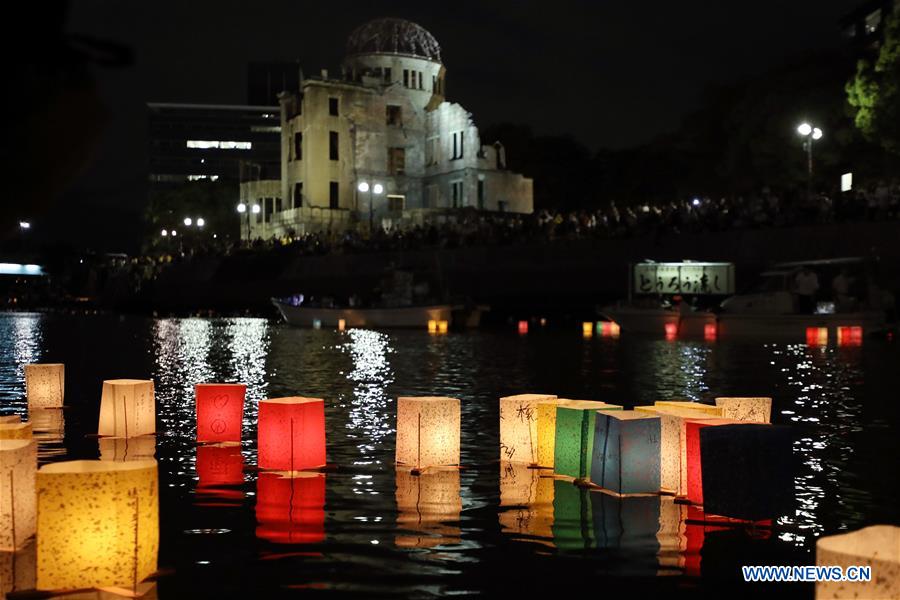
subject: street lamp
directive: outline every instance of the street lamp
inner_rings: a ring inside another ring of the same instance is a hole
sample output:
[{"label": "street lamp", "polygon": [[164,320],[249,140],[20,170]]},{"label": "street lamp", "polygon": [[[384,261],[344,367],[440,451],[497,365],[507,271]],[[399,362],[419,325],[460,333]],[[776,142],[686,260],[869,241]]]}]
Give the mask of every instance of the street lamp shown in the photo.
[{"label": "street lamp", "polygon": [[162,229],[161,234],[162,237],[166,237],[168,236],[168,232],[166,229]]},{"label": "street lamp", "polygon": [[381,195],[384,190],[383,185],[379,183],[375,183],[372,185],[365,181],[359,181],[357,188],[360,193],[369,193],[369,233],[371,237],[373,229],[374,210],[373,209],[373,195]]},{"label": "street lamp", "polygon": [[797,128],[798,134],[804,137],[803,148],[807,153],[808,179],[808,196],[811,196],[812,190],[813,164],[812,152],[813,142],[823,137],[823,131],[819,128],[807,122],[803,122]]},{"label": "street lamp", "polygon": [[190,226],[192,225],[192,220],[190,217],[186,217],[183,221],[184,225],[189,227]]},{"label": "street lamp", "polygon": [[29,221],[19,221],[19,226],[21,230],[27,230],[31,228],[31,225]]},{"label": "street lamp", "polygon": [[205,219],[201,217],[199,217],[196,222],[197,227],[202,228],[205,224]]}]

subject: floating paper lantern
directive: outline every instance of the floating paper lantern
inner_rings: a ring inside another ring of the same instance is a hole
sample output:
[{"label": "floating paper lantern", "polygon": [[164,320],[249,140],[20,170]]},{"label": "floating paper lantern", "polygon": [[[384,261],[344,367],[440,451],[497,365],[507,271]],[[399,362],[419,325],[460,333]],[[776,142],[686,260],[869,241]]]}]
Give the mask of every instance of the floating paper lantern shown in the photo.
[{"label": "floating paper lantern", "polygon": [[553,468],[556,473],[578,479],[590,478],[596,415],[598,410],[621,410],[620,406],[595,401],[567,400],[556,407],[555,447]]},{"label": "floating paper lantern", "polygon": [[229,487],[240,486],[243,482],[243,458],[240,445],[235,443],[224,443],[222,444],[206,444],[197,446],[196,469],[198,478],[197,491],[210,496],[222,497],[226,499],[240,498],[244,495],[238,490],[220,489]]},{"label": "floating paper lantern", "polygon": [[127,438],[99,438],[100,461],[118,461],[120,462],[142,460],[151,460],[155,458],[156,444],[156,436],[138,436]]},{"label": "floating paper lantern", "polygon": [[593,333],[594,326],[592,322],[582,322],[582,331],[583,337],[588,338],[592,337]]},{"label": "floating paper lantern", "polygon": [[827,327],[808,327],[806,330],[806,341],[808,346],[824,346],[828,344],[828,331]]},{"label": "floating paper lantern", "polygon": [[500,464],[500,506],[499,521],[502,532],[547,539],[552,538],[554,484],[554,479],[546,473],[522,463],[506,462]]},{"label": "floating paper lantern", "polygon": [[429,319],[427,326],[428,332],[433,334],[438,332],[438,327],[437,320],[431,319],[430,321]]},{"label": "floating paper lantern", "polygon": [[152,380],[119,379],[103,381],[98,433],[102,436],[129,437],[151,434],[156,432],[154,384]]},{"label": "floating paper lantern", "polygon": [[27,540],[36,534],[36,506],[35,487],[37,463],[36,443],[29,439],[0,440],[0,551],[14,551],[24,546]]},{"label": "floating paper lantern", "polygon": [[722,417],[742,422],[771,423],[772,398],[764,397],[753,398],[749,397],[745,398],[739,397],[720,397],[716,399],[716,406],[722,408]]},{"label": "floating paper lantern", "polygon": [[14,552],[0,551],[0,599],[6,598],[7,593],[34,590],[36,585],[36,543],[33,539],[26,543],[24,547]]},{"label": "floating paper lantern", "polygon": [[38,503],[37,588],[43,590],[101,587],[115,587],[136,590],[141,581],[156,571],[159,542],[158,477],[156,460],[128,462],[72,461],[49,464],[39,470],[37,476]]},{"label": "floating paper lantern", "polygon": [[324,474],[311,472],[288,474],[270,472],[260,473],[257,482],[257,493],[256,516],[258,524],[256,531],[257,537],[276,543],[297,544],[307,544],[318,543],[324,540],[326,478]]},{"label": "floating paper lantern", "polygon": [[395,544],[401,547],[431,547],[459,542],[461,533],[458,525],[462,504],[460,494],[460,475],[458,469],[436,468],[415,476],[409,469],[398,468],[396,472],[396,499],[398,511],[397,522],[398,528],[410,533],[396,535]]},{"label": "floating paper lantern", "polygon": [[43,364],[27,364],[24,368],[27,399],[29,410],[36,408],[59,408],[63,406],[64,398],[64,364],[54,363],[45,363]]},{"label": "floating paper lantern", "polygon": [[536,394],[521,394],[500,399],[500,460],[534,464],[538,464],[538,419],[537,412],[539,403],[546,400],[554,400],[557,396]]},{"label": "floating paper lantern", "polygon": [[259,468],[281,471],[296,471],[320,468],[326,465],[325,415],[323,398],[286,397],[259,401],[258,424],[258,442]]},{"label": "floating paper lantern", "polygon": [[874,525],[855,531],[818,538],[816,545],[816,565],[821,566],[841,566],[845,572],[849,566],[867,567],[871,569],[871,579],[867,581],[817,581],[815,596],[817,600],[841,598],[893,599],[900,598],[900,527],[887,525]]},{"label": "floating paper lantern", "polygon": [[678,327],[677,323],[669,322],[664,324],[664,330],[666,339],[669,340],[673,339],[677,336]]},{"label": "floating paper lantern", "polygon": [[[564,405],[571,404],[573,400],[556,398],[549,400],[540,400],[537,405],[537,421],[538,435],[537,466],[554,469],[554,459],[556,448],[556,432],[557,408]],[[610,407],[614,405],[606,405],[603,407]],[[594,408],[602,408],[598,406]]]},{"label": "floating paper lantern", "polygon": [[524,320],[520,320],[518,323],[518,333],[523,335],[528,333],[529,328],[528,321]]},{"label": "floating paper lantern", "polygon": [[321,329],[322,324],[320,319],[313,319],[313,329]]},{"label": "floating paper lantern", "polygon": [[793,512],[794,490],[793,475],[791,467],[792,441],[789,427],[743,423],[738,425],[729,425],[700,428],[699,433],[700,440],[702,500],[704,512],[738,519],[757,520],[776,517]]},{"label": "floating paper lantern", "polygon": [[660,489],[660,418],[644,412],[618,410],[614,411],[601,411],[596,414],[592,453],[593,457],[589,474],[592,483],[619,494],[657,493]]},{"label": "floating paper lantern", "polygon": [[704,339],[708,341],[714,341],[717,337],[717,323],[705,323],[704,326]]},{"label": "floating paper lantern", "polygon": [[444,334],[448,333],[449,327],[449,322],[446,320],[441,320],[437,322],[438,333],[443,334]]},{"label": "floating paper lantern", "polygon": [[445,466],[458,465],[460,460],[460,401],[454,398],[440,397],[399,397],[397,406],[396,463],[420,469],[435,466]]},{"label": "floating paper lantern", "polygon": [[687,486],[687,499],[694,504],[703,505],[701,446],[700,430],[705,427],[737,424],[738,422],[732,420],[717,418],[704,419],[688,419],[684,420],[685,435],[686,472]]},{"label": "floating paper lantern", "polygon": [[33,428],[30,422],[23,423],[18,415],[4,417],[0,424],[0,440],[30,440],[33,436]]},{"label": "floating paper lantern", "polygon": [[838,346],[860,346],[862,343],[863,335],[862,326],[839,326],[836,331],[837,335],[837,342]]},{"label": "floating paper lantern", "polygon": [[346,327],[346,323],[345,319],[340,319],[339,318],[337,327],[338,331],[344,331]]},{"label": "floating paper lantern", "polygon": [[246,384],[221,384],[210,383],[195,385],[195,389],[197,420],[197,442],[239,442],[241,438],[243,412],[246,390]]}]

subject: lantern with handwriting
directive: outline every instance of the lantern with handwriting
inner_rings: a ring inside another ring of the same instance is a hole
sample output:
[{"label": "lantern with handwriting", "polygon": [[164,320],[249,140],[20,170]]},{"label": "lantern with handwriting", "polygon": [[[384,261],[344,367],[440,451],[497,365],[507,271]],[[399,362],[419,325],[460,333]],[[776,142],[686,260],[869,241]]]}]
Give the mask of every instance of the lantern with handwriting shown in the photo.
[{"label": "lantern with handwriting", "polygon": [[259,467],[263,469],[289,472],[321,468],[326,465],[326,446],[324,400],[316,398],[288,397],[263,400],[259,401],[258,432],[258,452]]},{"label": "lantern with handwriting", "polygon": [[100,460],[107,461],[120,461],[151,460],[155,458],[156,444],[156,437],[148,435],[125,438],[113,438],[107,437],[99,439]]},{"label": "lantern with handwriting", "polygon": [[36,510],[35,481],[37,465],[36,443],[30,439],[0,440],[0,551],[13,551],[24,546],[25,542],[36,533]]},{"label": "lantern with handwriting", "polygon": [[308,544],[321,542],[324,538],[326,476],[322,473],[310,472],[295,473],[291,475],[272,472],[262,472],[257,481],[257,493],[256,516],[258,524],[256,531],[257,537],[276,543],[297,544]]},{"label": "lantern with handwriting", "polygon": [[63,406],[64,398],[64,364],[52,363],[44,363],[42,364],[27,364],[24,368],[27,399],[29,410],[36,408],[59,408]]},{"label": "lantern with handwriting", "polygon": [[554,483],[553,478],[523,463],[505,462],[500,464],[500,505],[499,522],[503,532],[547,539],[552,538]]},{"label": "lantern with handwriting", "polygon": [[137,595],[140,582],[156,571],[159,542],[158,478],[156,460],[128,462],[82,461],[59,462],[43,466],[37,473],[38,507],[37,588],[43,590],[100,587],[124,588]]},{"label": "lantern with handwriting", "polygon": [[692,504],[703,505],[703,492],[700,430],[706,427],[715,426],[731,425],[739,423],[733,420],[717,418],[689,419],[684,420],[685,434],[686,474],[687,486],[687,498]]},{"label": "lantern with handwriting", "polygon": [[556,443],[556,430],[557,408],[571,402],[571,400],[555,398],[550,400],[540,400],[537,405],[537,425],[538,435],[537,466],[544,468],[554,468],[554,459]]},{"label": "lantern with handwriting", "polygon": [[597,410],[619,410],[623,407],[596,401],[568,400],[556,407],[556,421],[554,463],[554,471],[559,474],[578,479],[585,479],[590,477]]},{"label": "lantern with handwriting", "polygon": [[104,381],[101,402],[98,430],[100,436],[130,437],[151,434],[156,432],[154,384],[152,380],[121,379]]},{"label": "lantern with handwriting", "polygon": [[706,513],[753,521],[793,513],[794,485],[791,466],[792,442],[789,427],[764,424],[742,423],[740,424],[701,428],[699,432],[701,462],[702,502]]},{"label": "lantern with handwriting", "polygon": [[197,420],[197,442],[239,442],[241,438],[243,411],[246,389],[246,384],[229,384],[208,383],[195,385],[195,389]]},{"label": "lantern with handwriting", "polygon": [[450,466],[459,464],[460,456],[460,401],[454,398],[440,397],[399,397],[397,405],[396,463],[419,469],[435,466]]},{"label": "lantern with handwriting", "polygon": [[593,448],[593,459],[589,473],[592,483],[618,494],[633,494],[656,493],[660,491],[660,420],[658,416],[636,411],[615,410],[597,412]]},{"label": "lantern with handwriting", "polygon": [[718,397],[716,400],[716,406],[722,408],[722,417],[742,422],[771,423],[772,398],[764,397],[750,398],[752,397]]},{"label": "lantern with handwriting", "polygon": [[424,548],[460,542],[460,529],[458,523],[462,506],[460,494],[460,475],[458,469],[437,467],[417,475],[413,474],[411,470],[398,467],[396,473],[397,526],[405,533],[398,534],[394,540],[398,547],[419,547]]},{"label": "lantern with handwriting", "polygon": [[29,422],[23,423],[18,415],[3,417],[0,421],[0,440],[28,440],[32,439],[33,435],[32,423]]},{"label": "lantern with handwriting", "polygon": [[500,398],[500,461],[522,462],[529,464],[538,464],[538,424],[537,413],[538,403],[545,400],[553,400],[557,396],[537,394],[522,394]]},{"label": "lantern with handwriting", "polygon": [[841,566],[846,574],[847,567],[854,566],[870,567],[872,577],[867,581],[820,581],[816,583],[815,596],[817,600],[836,598],[900,599],[900,527],[888,525],[874,525],[858,530],[819,538],[816,543],[816,564],[820,566]]}]

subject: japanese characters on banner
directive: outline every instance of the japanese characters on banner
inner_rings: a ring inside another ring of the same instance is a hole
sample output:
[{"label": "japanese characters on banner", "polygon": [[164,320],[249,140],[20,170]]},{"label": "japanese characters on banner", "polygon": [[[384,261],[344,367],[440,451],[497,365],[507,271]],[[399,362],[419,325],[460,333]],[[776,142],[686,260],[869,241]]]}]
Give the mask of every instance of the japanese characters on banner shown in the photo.
[{"label": "japanese characters on banner", "polygon": [[639,263],[634,265],[633,285],[635,294],[693,294],[726,295],[735,293],[734,265],[730,263],[683,262],[685,263]]}]

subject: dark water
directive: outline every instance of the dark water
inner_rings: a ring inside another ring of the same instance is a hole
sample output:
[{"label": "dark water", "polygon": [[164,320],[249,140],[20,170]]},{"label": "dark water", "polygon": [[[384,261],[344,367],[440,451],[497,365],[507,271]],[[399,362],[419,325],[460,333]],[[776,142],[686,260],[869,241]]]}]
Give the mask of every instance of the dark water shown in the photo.
[{"label": "dark water", "polygon": [[[299,330],[259,319],[179,320],[0,314],[0,414],[26,413],[22,365],[31,362],[66,362],[65,422],[41,426],[41,462],[99,456],[96,428],[102,379],[130,377],[156,380],[161,501],[158,595],[163,598],[264,597],[297,595],[420,596],[459,594],[493,597],[554,592],[574,583],[591,596],[603,590],[717,597],[726,593],[773,593],[787,597],[813,597],[812,585],[745,586],[739,582],[741,564],[813,564],[816,537],[876,523],[898,523],[898,391],[900,383],[900,347],[869,339],[859,348],[809,348],[804,345],[681,341],[646,338],[582,339],[579,332],[475,333],[430,336],[425,332],[325,331]],[[543,478],[530,471],[501,471],[498,461],[498,397],[523,392],[543,392],[632,406],[675,397],[711,401],[716,395],[773,396],[773,422],[793,425],[796,505],[769,529],[703,527],[669,499],[618,499]],[[329,473],[323,478],[285,481],[256,473],[256,401],[290,394],[326,398]],[[462,469],[411,481],[393,469],[395,398],[401,395],[444,395],[462,399]],[[241,381],[249,385],[241,452],[196,448],[193,385],[205,381]]]}]

